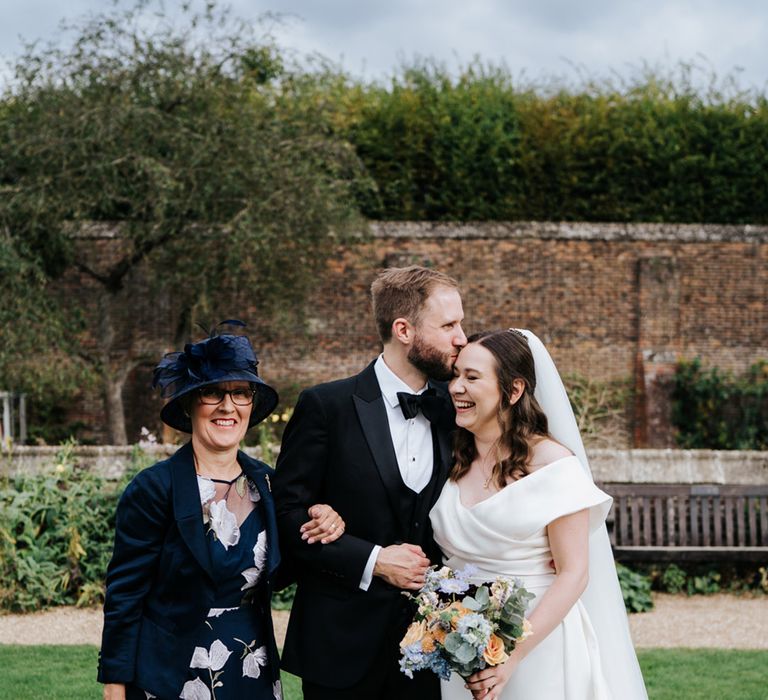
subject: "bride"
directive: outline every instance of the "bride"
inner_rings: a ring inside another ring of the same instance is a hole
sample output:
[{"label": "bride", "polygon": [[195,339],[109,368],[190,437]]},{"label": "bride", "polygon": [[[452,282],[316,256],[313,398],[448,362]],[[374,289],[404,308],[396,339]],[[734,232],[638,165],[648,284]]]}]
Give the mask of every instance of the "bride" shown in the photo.
[{"label": "bride", "polygon": [[629,629],[604,522],[612,499],[594,485],[576,422],[557,370],[542,343],[531,332],[512,330],[476,333],[458,355],[450,388],[458,425],[453,472],[430,515],[435,536],[448,566],[458,570],[471,563],[479,569],[474,583],[491,580],[500,575],[517,578],[534,596],[527,615],[534,632],[517,646],[504,664],[482,670],[465,681],[455,674],[442,685],[442,700],[476,698],[542,700],[631,700],[648,698],[629,634]]}]

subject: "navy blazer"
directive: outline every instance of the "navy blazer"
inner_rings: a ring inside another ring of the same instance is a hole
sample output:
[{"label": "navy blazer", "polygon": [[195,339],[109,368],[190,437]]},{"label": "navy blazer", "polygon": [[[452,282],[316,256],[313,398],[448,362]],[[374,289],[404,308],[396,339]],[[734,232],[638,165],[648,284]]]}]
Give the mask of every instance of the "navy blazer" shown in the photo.
[{"label": "navy blazer", "polygon": [[[177,697],[186,678],[196,641],[196,632],[215,603],[216,577],[211,564],[190,441],[172,456],[140,472],[128,485],[118,504],[114,551],[107,573],[102,644],[99,659],[98,680],[103,683],[131,683],[161,698]],[[269,601],[275,572],[280,560],[275,513],[270,484],[271,468],[238,450],[237,459],[244,472],[255,484],[260,494],[267,535],[266,572],[259,587],[260,597],[254,607],[254,613],[262,616],[268,634],[269,668],[275,681],[279,676],[279,661],[273,633]]]}]

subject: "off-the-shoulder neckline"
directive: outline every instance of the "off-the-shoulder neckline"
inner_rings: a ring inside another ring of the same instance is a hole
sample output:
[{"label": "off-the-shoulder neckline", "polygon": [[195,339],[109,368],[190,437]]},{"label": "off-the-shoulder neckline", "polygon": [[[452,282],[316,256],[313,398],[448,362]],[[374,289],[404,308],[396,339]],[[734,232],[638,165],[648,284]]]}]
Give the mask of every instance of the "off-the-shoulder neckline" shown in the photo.
[{"label": "off-the-shoulder neckline", "polygon": [[448,482],[453,484],[456,489],[457,500],[462,507],[467,510],[472,510],[506,492],[511,488],[521,483],[526,482],[538,474],[563,461],[573,459],[579,459],[576,455],[571,454],[560,458],[538,468],[534,471],[524,477],[506,485],[504,488],[498,491],[470,506],[465,505],[462,500],[460,488],[458,483],[454,481]]}]

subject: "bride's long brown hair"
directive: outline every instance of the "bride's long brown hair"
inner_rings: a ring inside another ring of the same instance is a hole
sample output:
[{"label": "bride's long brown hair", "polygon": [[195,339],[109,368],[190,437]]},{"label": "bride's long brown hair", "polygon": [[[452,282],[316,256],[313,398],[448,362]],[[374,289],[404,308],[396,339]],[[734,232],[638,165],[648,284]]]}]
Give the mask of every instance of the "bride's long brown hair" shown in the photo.
[{"label": "bride's long brown hair", "polygon": [[[476,333],[468,338],[467,344],[478,343],[490,351],[495,360],[497,381],[501,396],[499,401],[497,418],[502,431],[496,445],[497,459],[492,470],[491,477],[501,490],[510,480],[514,481],[527,475],[530,458],[530,440],[537,436],[548,437],[548,423],[547,418],[534,396],[536,381],[533,357],[526,338],[522,333],[511,329]],[[454,439],[454,466],[449,477],[454,481],[460,479],[469,469],[477,454],[473,433],[463,428],[457,428]],[[515,403],[510,405],[513,389],[513,381],[520,378],[524,383],[523,393]],[[509,456],[503,459],[502,456],[508,452]]]}]

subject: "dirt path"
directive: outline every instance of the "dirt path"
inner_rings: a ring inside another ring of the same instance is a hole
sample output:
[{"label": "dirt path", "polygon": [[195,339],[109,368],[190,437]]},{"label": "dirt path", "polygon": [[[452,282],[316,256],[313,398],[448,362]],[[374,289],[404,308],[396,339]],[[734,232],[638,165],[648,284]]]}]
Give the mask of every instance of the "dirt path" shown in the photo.
[{"label": "dirt path", "polygon": [[768,596],[746,597],[724,594],[691,597],[665,594],[654,594],[655,606],[653,612],[630,615],[632,635],[636,647],[693,647],[753,649],[768,649]]},{"label": "dirt path", "polygon": [[[696,647],[768,649],[768,596],[756,597],[739,597],[725,594],[691,597],[656,594],[654,612],[630,615],[630,624],[636,647]],[[101,610],[63,607],[39,613],[0,616],[0,644],[99,644],[101,631]],[[279,645],[282,645],[288,613],[274,611],[273,616]]]}]

